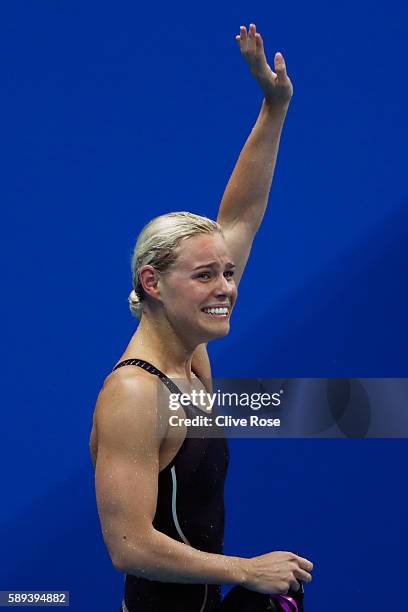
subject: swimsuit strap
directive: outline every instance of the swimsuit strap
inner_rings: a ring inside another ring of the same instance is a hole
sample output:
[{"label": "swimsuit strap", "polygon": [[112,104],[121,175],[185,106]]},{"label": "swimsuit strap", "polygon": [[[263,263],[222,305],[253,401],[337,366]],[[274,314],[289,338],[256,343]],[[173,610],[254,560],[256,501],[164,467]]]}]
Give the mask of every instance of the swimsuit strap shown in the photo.
[{"label": "swimsuit strap", "polygon": [[129,365],[134,365],[140,367],[146,371],[159,377],[160,379],[166,386],[171,392],[176,394],[181,395],[182,393],[178,386],[162,372],[150,363],[144,360],[140,359],[128,359],[121,362],[114,367],[112,371],[124,366]]}]

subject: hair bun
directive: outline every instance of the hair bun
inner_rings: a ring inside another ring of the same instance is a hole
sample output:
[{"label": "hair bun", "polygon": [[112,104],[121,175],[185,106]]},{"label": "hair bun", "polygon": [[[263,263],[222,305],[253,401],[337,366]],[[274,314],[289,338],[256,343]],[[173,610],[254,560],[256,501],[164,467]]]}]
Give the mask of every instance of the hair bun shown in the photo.
[{"label": "hair bun", "polygon": [[130,292],[129,299],[130,301],[134,303],[140,303],[140,301],[141,301],[139,296],[134,289]]},{"label": "hair bun", "polygon": [[141,318],[143,306],[140,297],[137,292],[133,289],[130,293],[128,297],[128,303],[130,310],[131,314],[135,317],[140,320]]}]

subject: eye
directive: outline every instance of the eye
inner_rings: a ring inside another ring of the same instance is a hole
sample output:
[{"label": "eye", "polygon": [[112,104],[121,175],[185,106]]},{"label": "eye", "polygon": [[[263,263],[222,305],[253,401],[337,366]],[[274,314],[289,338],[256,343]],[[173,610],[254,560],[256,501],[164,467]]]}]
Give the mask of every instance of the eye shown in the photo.
[{"label": "eye", "polygon": [[232,278],[234,275],[234,270],[229,270],[225,272],[224,275],[227,278]]},{"label": "eye", "polygon": [[208,272],[202,272],[198,274],[197,277],[198,278],[205,280],[208,280],[210,277],[210,273]]}]

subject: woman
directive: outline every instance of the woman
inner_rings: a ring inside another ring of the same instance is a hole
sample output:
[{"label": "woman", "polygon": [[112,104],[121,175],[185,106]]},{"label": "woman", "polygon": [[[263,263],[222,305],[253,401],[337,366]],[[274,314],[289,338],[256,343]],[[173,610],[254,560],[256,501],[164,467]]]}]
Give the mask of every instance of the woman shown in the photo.
[{"label": "woman", "polygon": [[[160,392],[174,393],[210,390],[211,371],[205,343],[228,334],[230,317],[237,297],[237,287],[247,261],[253,240],[266,208],[281,132],[293,89],[281,54],[275,54],[275,74],[267,64],[261,37],[252,23],[248,31],[242,26],[237,37],[238,44],[265,96],[259,117],[241,153],[222,200],[217,222],[189,213],[171,213],[154,219],[143,229],[136,243],[132,264],[134,288],[129,297],[131,312],[140,319],[140,324],[120,360],[106,380],[97,400],[91,437],[91,450],[94,463],[97,500],[104,538],[114,566],[127,575],[122,612],[148,611],[207,612],[221,609],[220,584],[234,584],[259,593],[285,593],[298,590],[301,582],[311,581],[312,562],[288,552],[273,552],[250,559],[222,555],[224,518],[223,488],[228,462],[228,451],[225,439],[204,435],[194,438],[184,418],[205,414],[202,408],[193,405],[178,407],[175,413],[157,400]],[[182,425],[173,429],[169,426],[170,414],[179,416]]]}]

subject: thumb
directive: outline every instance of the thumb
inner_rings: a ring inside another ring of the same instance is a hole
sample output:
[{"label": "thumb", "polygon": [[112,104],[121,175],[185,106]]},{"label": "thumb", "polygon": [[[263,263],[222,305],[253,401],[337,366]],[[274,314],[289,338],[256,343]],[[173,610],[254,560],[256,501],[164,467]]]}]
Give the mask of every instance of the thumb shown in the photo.
[{"label": "thumb", "polygon": [[284,58],[282,54],[283,53],[277,52],[275,55],[274,62],[275,72],[277,73],[279,81],[280,80],[284,80],[289,77],[287,77],[286,66]]}]

